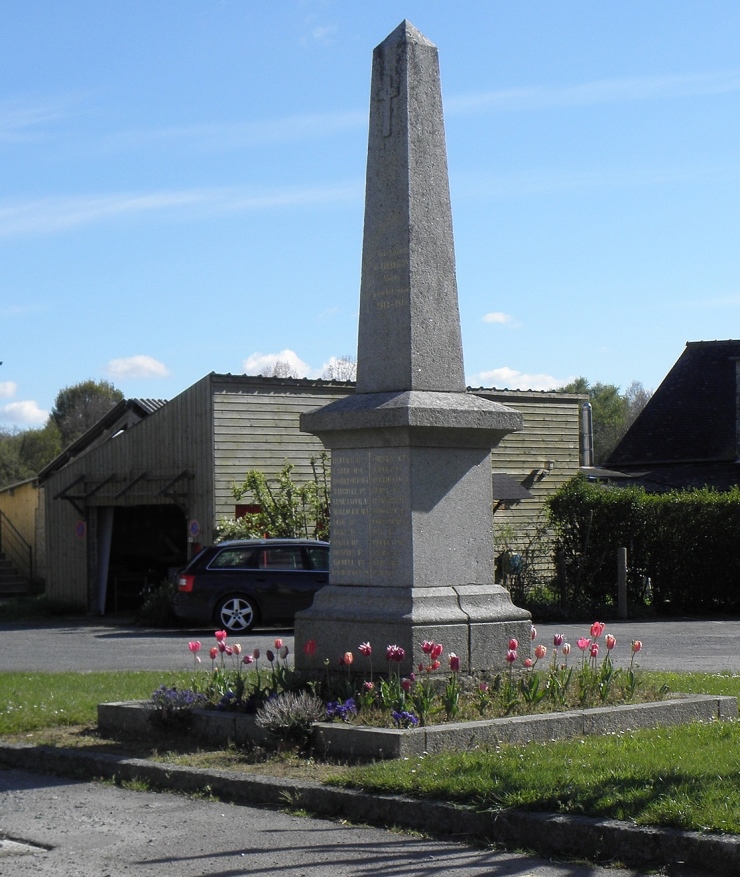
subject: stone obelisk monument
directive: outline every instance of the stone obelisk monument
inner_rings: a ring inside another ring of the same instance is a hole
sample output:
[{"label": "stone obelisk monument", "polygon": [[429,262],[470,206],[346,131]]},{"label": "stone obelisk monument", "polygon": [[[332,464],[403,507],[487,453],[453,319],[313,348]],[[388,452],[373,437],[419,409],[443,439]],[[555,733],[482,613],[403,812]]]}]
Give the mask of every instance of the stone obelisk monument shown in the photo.
[{"label": "stone obelisk monument", "polygon": [[[466,392],[457,296],[453,237],[437,48],[406,20],[374,50],[372,75],[358,349],[356,394],[301,416],[301,430],[317,435],[331,452],[331,552],[329,584],[317,594],[313,606],[296,619],[296,667],[308,670],[322,668],[324,656],[339,655],[369,639],[377,656],[391,643],[402,647],[406,656],[400,671],[409,672],[423,657],[419,644],[431,638],[458,655],[465,671],[502,667],[510,637],[529,642],[529,613],[512,605],[508,592],[493,583],[492,486],[490,452],[508,433],[521,428],[521,414]],[[305,656],[301,645],[312,638],[318,645],[316,656]]]}]

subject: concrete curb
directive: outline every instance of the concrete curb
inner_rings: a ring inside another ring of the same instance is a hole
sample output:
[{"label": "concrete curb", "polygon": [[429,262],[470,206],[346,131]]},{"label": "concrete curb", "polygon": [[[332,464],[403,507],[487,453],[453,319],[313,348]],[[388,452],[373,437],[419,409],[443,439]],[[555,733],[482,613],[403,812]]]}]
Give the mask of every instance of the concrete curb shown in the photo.
[{"label": "concrete curb", "polygon": [[658,828],[647,828],[613,820],[520,811],[478,812],[468,808],[435,801],[333,788],[304,781],[245,775],[233,772],[189,768],[112,755],[25,744],[0,743],[0,763],[5,767],[73,777],[115,779],[119,781],[145,780],[156,788],[187,793],[208,792],[226,800],[259,806],[302,808],[320,817],[339,817],[354,822],[417,830],[434,837],[461,840],[479,838],[511,848],[527,849],[544,856],[556,854],[587,858],[593,861],[616,860],[636,868],[680,862],[709,874],[728,875],[740,874],[740,835],[713,835]]}]

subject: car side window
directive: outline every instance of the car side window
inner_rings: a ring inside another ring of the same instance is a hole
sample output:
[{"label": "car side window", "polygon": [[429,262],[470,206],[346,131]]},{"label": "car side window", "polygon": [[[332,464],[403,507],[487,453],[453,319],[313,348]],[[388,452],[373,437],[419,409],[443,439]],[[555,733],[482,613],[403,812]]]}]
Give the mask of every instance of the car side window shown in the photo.
[{"label": "car side window", "polygon": [[256,564],[254,558],[254,549],[250,548],[233,548],[223,550],[213,559],[209,565],[210,568],[230,568],[234,569],[241,568],[255,568]]},{"label": "car side window", "polygon": [[315,570],[329,570],[329,549],[322,547],[312,547],[307,549],[310,560],[311,568]]},{"label": "car side window", "polygon": [[259,553],[259,567],[263,569],[278,570],[303,570],[303,560],[300,547],[287,546],[263,548]]}]

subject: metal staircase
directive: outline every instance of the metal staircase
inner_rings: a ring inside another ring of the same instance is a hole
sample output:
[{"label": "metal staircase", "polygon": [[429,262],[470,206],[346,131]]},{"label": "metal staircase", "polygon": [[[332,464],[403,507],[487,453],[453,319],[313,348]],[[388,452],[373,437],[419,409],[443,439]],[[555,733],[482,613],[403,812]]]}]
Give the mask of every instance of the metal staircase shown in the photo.
[{"label": "metal staircase", "polygon": [[0,597],[24,595],[30,593],[33,576],[33,551],[31,546],[26,542],[6,515],[0,510]]}]

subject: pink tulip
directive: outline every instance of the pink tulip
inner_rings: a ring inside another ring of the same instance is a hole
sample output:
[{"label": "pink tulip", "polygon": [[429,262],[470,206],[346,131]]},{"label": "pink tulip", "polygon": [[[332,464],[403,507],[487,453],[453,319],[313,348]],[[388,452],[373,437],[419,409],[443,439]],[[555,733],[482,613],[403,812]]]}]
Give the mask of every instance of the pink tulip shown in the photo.
[{"label": "pink tulip", "polygon": [[553,644],[556,648],[561,646],[564,640],[564,636],[561,634],[556,634],[553,638]]},{"label": "pink tulip", "polygon": [[642,648],[642,642],[638,640],[634,640],[636,641],[632,641],[631,648],[632,648],[632,652],[635,653],[639,652]]},{"label": "pink tulip", "polygon": [[541,644],[536,647],[534,651],[535,657],[539,660],[545,657],[547,653],[547,648]]},{"label": "pink tulip", "polygon": [[362,655],[367,657],[371,656],[372,652],[372,648],[369,641],[360,644],[358,649]]},{"label": "pink tulip", "polygon": [[524,661],[524,667],[527,668],[531,668],[533,665],[532,659],[527,657]]},{"label": "pink tulip", "polygon": [[214,646],[210,650],[209,654],[212,661],[218,656],[219,652],[218,648]]},{"label": "pink tulip", "polygon": [[245,665],[249,665],[253,663],[254,659],[252,655],[245,655],[242,660],[242,661]]},{"label": "pink tulip", "polygon": [[508,647],[510,651],[516,651],[518,648],[518,644],[519,646],[518,640],[514,638],[512,638],[509,642],[509,643]]},{"label": "pink tulip", "polygon": [[570,643],[565,642],[562,646],[561,653],[565,656],[569,655],[571,650],[571,646]]},{"label": "pink tulip", "polygon": [[517,659],[517,651],[514,649],[509,649],[506,656],[506,661],[512,665]]},{"label": "pink tulip", "polygon": [[433,660],[437,660],[442,654],[444,648],[442,644],[437,643],[433,643],[433,646],[430,654]]},{"label": "pink tulip", "polygon": [[406,694],[411,690],[412,684],[411,680],[407,678],[403,678],[401,682],[401,688]]},{"label": "pink tulip", "polygon": [[530,631],[530,638],[533,642],[536,639],[537,633],[536,627],[532,624]]},{"label": "pink tulip", "polygon": [[303,650],[306,655],[311,657],[315,655],[317,648],[317,644],[315,640],[312,639],[305,642],[303,646]]},{"label": "pink tulip", "polygon": [[479,691],[482,693],[487,693],[489,689],[489,687],[488,683],[484,682],[480,682],[478,688],[479,686]]},{"label": "pink tulip", "polygon": [[431,664],[428,669],[429,671],[433,671],[437,670],[441,666],[441,662],[437,660],[434,660]]},{"label": "pink tulip", "polygon": [[450,669],[453,673],[460,671],[460,658],[454,653],[450,653],[449,658],[449,665]]},{"label": "pink tulip", "polygon": [[226,639],[228,634],[226,630],[215,631],[215,637],[218,642],[222,642]]},{"label": "pink tulip", "polygon": [[616,637],[608,633],[605,638],[605,642],[606,648],[610,651],[615,647],[616,643]]},{"label": "pink tulip", "polygon": [[432,650],[434,646],[434,641],[424,641],[421,645],[421,649],[423,653],[427,654],[431,654]]},{"label": "pink tulip", "polygon": [[590,655],[592,658],[596,658],[598,656],[599,652],[599,647],[598,643],[595,643],[591,645],[590,651]]},{"label": "pink tulip", "polygon": [[283,644],[283,642],[281,638],[276,638],[274,642],[274,646],[276,650],[278,650],[282,648]]},{"label": "pink tulip", "polygon": [[589,647],[591,643],[590,638],[582,637],[577,640],[577,647],[583,651]]},{"label": "pink tulip", "polygon": [[226,651],[228,647],[226,645],[225,641],[221,640],[220,640],[217,645],[218,651],[222,653]]},{"label": "pink tulip", "polygon": [[227,656],[232,656],[233,654],[233,647],[229,646],[225,646],[224,651]]},{"label": "pink tulip", "polygon": [[199,652],[202,646],[201,641],[192,641],[187,644],[189,649],[193,654]]},{"label": "pink tulip", "polygon": [[346,651],[343,656],[343,660],[346,665],[352,665],[354,658],[352,651]]},{"label": "pink tulip", "polygon": [[365,681],[363,684],[363,688],[366,692],[370,692],[374,690],[375,686],[373,682],[371,681]]},{"label": "pink tulip", "polygon": [[591,625],[590,631],[593,638],[597,638],[601,636],[606,626],[605,624],[597,621]]}]

